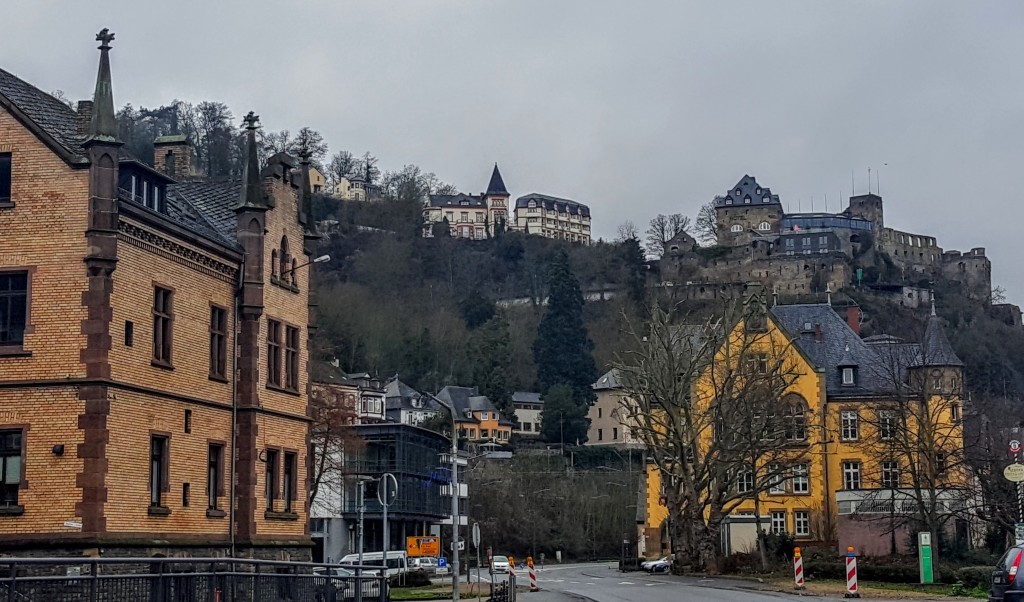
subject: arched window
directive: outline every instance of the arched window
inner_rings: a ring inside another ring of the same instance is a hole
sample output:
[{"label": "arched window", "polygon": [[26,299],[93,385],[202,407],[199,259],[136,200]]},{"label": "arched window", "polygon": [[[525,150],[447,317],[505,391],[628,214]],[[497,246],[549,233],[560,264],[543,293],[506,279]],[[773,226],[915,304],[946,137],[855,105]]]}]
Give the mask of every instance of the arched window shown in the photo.
[{"label": "arched window", "polygon": [[272,270],[271,275],[272,278],[276,278],[278,273],[278,250],[272,250],[271,259],[271,266]]},{"label": "arched window", "polygon": [[287,273],[291,262],[290,260],[288,242],[286,235],[281,241],[279,260],[280,263],[279,272],[281,278],[285,279]]},{"label": "arched window", "polygon": [[784,398],[783,419],[783,423],[784,435],[787,441],[805,441],[807,438],[807,420],[806,415],[807,411],[806,404],[799,395],[792,394]]},{"label": "arched window", "polygon": [[297,286],[297,278],[296,274],[297,270],[297,260],[292,258],[290,275],[290,279],[292,286]]},{"label": "arched window", "polygon": [[758,229],[762,231],[767,231],[771,230],[771,225],[768,221],[764,221],[759,224]]},{"label": "arched window", "polygon": [[743,228],[742,227],[742,226],[738,224],[734,224],[730,229],[731,232],[741,232]]}]

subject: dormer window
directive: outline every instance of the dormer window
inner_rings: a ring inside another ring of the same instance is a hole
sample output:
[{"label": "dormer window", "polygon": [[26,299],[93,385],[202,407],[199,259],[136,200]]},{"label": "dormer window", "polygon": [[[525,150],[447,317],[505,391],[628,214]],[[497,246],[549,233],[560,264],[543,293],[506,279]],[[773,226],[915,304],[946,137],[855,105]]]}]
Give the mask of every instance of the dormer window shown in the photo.
[{"label": "dormer window", "polygon": [[763,203],[769,203],[771,202],[771,198],[768,196],[766,196],[762,198]]},{"label": "dormer window", "polygon": [[735,195],[738,197],[741,193],[741,189],[739,188],[738,187],[735,191]]},{"label": "dormer window", "polygon": [[750,204],[751,200],[750,196],[745,196],[744,199],[744,204]]},{"label": "dormer window", "polygon": [[855,384],[855,375],[853,367],[843,367],[842,370],[842,384],[847,386]]},{"label": "dormer window", "polygon": [[531,208],[536,208],[536,201],[531,200],[530,202],[529,200],[528,207]]},{"label": "dormer window", "polygon": [[732,205],[733,203],[733,199],[730,197],[726,197],[725,202],[726,205]]},{"label": "dormer window", "polygon": [[741,225],[737,224],[734,224],[730,229],[731,232],[741,232],[743,229]]}]

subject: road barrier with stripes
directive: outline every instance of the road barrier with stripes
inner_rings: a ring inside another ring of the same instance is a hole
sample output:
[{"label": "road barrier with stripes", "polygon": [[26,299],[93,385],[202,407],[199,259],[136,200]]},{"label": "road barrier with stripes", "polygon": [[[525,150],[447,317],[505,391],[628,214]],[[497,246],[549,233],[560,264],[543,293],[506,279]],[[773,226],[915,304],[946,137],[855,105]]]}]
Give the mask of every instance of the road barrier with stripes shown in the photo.
[{"label": "road barrier with stripes", "polygon": [[530,587],[530,591],[533,592],[539,591],[537,585],[537,581],[534,564],[532,556],[527,558],[527,564],[529,569]]},{"label": "road barrier with stripes", "polygon": [[860,598],[857,581],[857,562],[853,546],[849,546],[846,561],[846,568],[847,582],[845,598]]},{"label": "road barrier with stripes", "polygon": [[794,576],[796,589],[804,589],[804,571],[800,548],[796,547],[794,550]]}]

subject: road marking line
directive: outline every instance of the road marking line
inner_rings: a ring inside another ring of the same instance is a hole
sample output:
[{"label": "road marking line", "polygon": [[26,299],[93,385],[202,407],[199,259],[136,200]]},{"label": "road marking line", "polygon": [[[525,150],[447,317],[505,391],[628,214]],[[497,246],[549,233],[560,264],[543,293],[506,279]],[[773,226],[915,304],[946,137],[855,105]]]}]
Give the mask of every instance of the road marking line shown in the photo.
[{"label": "road marking line", "polygon": [[619,585],[633,585],[636,583],[625,581],[621,582],[620,581]]}]

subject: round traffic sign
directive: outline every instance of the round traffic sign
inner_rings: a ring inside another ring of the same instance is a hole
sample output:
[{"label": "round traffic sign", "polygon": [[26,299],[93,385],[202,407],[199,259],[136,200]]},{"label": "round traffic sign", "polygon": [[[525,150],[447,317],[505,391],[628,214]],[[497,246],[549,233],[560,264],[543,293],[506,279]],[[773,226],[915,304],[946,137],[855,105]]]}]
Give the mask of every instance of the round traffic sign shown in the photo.
[{"label": "round traffic sign", "polygon": [[1006,479],[1012,482],[1024,482],[1024,464],[1014,463],[1005,467],[1003,474]]},{"label": "round traffic sign", "polygon": [[478,548],[480,544],[481,537],[480,528],[478,523],[474,523],[472,530],[472,539],[474,548]]},{"label": "round traffic sign", "polygon": [[1022,446],[1020,440],[1010,440],[1009,443],[1009,448],[1010,452],[1016,454],[1020,452]]}]

